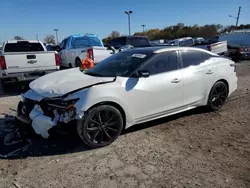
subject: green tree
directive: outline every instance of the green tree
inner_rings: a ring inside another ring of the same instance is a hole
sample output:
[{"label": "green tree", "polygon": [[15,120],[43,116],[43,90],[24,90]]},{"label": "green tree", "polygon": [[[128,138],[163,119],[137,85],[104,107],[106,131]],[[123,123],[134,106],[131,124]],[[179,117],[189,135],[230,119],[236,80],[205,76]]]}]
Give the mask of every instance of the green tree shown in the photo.
[{"label": "green tree", "polygon": [[109,36],[111,38],[115,38],[120,36],[120,33],[119,32],[114,30],[114,32],[113,30]]},{"label": "green tree", "polygon": [[23,37],[19,36],[15,36],[14,39],[15,40],[23,40]]},{"label": "green tree", "polygon": [[44,38],[44,42],[48,44],[55,44],[56,43],[55,40],[55,36],[53,35],[48,35]]}]

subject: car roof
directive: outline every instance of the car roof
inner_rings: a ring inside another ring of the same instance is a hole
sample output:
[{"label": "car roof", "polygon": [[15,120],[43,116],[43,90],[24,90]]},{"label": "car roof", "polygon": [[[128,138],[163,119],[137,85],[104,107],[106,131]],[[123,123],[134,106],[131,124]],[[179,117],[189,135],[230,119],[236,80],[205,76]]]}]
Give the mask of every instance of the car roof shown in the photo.
[{"label": "car roof", "polygon": [[[204,49],[199,48],[195,47],[181,47],[177,46],[179,47],[173,46],[156,46],[154,47],[147,47],[137,48],[133,48],[128,51],[132,52],[131,51],[135,53],[160,53],[170,51],[187,50],[193,50],[207,53],[213,55],[218,55]],[[128,50],[123,51],[125,52]]]}]

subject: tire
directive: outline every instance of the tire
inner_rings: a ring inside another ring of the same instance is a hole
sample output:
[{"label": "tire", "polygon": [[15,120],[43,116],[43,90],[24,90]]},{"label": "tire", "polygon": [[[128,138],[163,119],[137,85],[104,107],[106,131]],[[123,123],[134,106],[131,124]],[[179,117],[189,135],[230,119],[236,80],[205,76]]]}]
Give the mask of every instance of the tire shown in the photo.
[{"label": "tire", "polygon": [[112,106],[108,105],[102,105],[91,108],[82,119],[78,121],[77,126],[77,130],[78,134],[82,140],[85,144],[92,148],[98,148],[103,147],[109,145],[116,140],[121,133],[123,128],[123,118],[119,110],[116,108]]},{"label": "tire", "polygon": [[4,92],[7,92],[8,90],[8,86],[4,81],[3,79],[0,79],[1,84],[2,88],[3,93]]},{"label": "tire", "polygon": [[227,85],[223,82],[221,81],[219,81],[215,83],[212,88],[209,95],[207,106],[211,111],[216,111],[220,109],[225,103],[227,101],[228,93],[228,89]]},{"label": "tire", "polygon": [[81,63],[81,61],[78,57],[75,61],[75,67],[80,67]]},{"label": "tire", "polygon": [[[25,123],[21,121],[15,117],[16,124],[19,129],[24,133],[29,136],[33,136],[37,134],[35,132],[34,130],[31,125],[32,124],[26,123]],[[17,110],[17,114],[21,114],[22,112],[23,102],[20,101],[18,104]]]}]

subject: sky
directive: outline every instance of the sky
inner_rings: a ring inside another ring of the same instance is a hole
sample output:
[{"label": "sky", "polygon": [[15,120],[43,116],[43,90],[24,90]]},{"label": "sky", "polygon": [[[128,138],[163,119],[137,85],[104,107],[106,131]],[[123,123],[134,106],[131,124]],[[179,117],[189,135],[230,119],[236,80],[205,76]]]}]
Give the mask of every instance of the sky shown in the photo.
[{"label": "sky", "polygon": [[160,29],[179,23],[183,23],[186,25],[192,25],[196,24],[200,25],[211,24],[234,25],[236,21],[234,18],[230,18],[229,14],[237,17],[238,7],[242,7],[239,24],[250,24],[250,0],[156,0],[67,0],[1,0],[0,5],[0,42],[12,39],[17,35],[22,36],[26,39],[36,39],[36,35],[38,35],[39,40],[43,40],[46,35],[51,34],[55,34],[54,29],[58,29],[59,40],[72,34],[81,33],[81,34],[90,33],[96,34],[102,38],[108,36],[113,30],[117,30],[123,35],[128,35],[128,16],[123,12],[126,10],[132,10],[131,19],[131,33],[142,31],[142,24],[146,25],[145,29],[159,28]]}]

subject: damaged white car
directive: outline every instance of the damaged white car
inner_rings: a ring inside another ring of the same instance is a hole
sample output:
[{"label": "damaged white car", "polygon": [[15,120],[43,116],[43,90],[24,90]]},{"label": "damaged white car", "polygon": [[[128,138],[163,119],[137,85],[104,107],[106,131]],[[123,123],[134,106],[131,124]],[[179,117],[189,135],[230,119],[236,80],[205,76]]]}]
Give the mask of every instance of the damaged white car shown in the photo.
[{"label": "damaged white car", "polygon": [[133,125],[185,111],[200,106],[207,106],[214,111],[220,109],[225,102],[227,98],[237,87],[237,80],[234,62],[202,49],[185,47],[150,47],[148,48],[140,48],[124,51],[113,55],[107,58],[93,68],[83,72],[76,68],[60,71],[43,76],[30,83],[30,90],[23,95],[18,107],[17,119],[21,121],[32,125],[36,133],[41,135],[45,138],[49,137],[48,131],[53,127],[72,121],[76,121],[77,127],[77,131],[81,139],[89,146],[95,148],[105,146],[111,143],[120,135],[121,131]]}]

